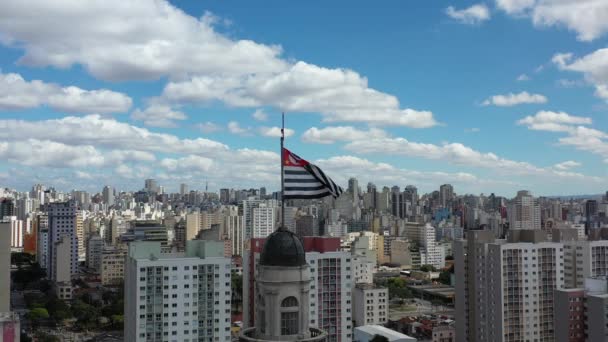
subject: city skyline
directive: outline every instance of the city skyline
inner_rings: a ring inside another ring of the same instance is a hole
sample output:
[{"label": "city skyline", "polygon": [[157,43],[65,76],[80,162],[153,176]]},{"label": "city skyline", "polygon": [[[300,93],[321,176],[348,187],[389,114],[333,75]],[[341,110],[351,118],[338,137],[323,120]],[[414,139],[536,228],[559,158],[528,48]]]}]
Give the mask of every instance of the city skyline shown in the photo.
[{"label": "city skyline", "polygon": [[[267,187],[270,192],[279,188],[279,141],[280,111],[286,111],[286,147],[323,168],[343,188],[352,176],[362,185],[370,181],[379,186],[415,184],[422,194],[437,190],[441,184],[451,183],[458,194],[496,193],[510,198],[524,188],[539,196],[600,194],[608,178],[608,123],[608,92],[606,39],[608,27],[600,14],[578,19],[585,13],[603,13],[608,5],[596,2],[586,8],[584,3],[565,4],[500,0],[495,2],[437,2],[420,6],[407,3],[375,7],[356,2],[338,3],[321,11],[299,4],[234,5],[219,3],[200,4],[138,1],[127,7],[119,1],[87,6],[65,3],[0,3],[0,186],[26,191],[36,182],[62,190],[78,189],[99,192],[106,183],[118,189],[138,190],[134,183],[152,177],[174,193],[182,182],[195,189],[246,188]],[[31,20],[32,7],[47,15],[39,20]]]}]

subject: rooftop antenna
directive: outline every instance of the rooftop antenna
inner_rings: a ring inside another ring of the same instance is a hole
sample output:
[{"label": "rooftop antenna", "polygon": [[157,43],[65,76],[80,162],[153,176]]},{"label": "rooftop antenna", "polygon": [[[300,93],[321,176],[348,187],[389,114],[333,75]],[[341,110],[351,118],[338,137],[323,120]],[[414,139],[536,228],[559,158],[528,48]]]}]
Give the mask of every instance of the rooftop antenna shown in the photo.
[{"label": "rooftop antenna", "polygon": [[284,148],[284,141],[285,137],[284,132],[285,121],[284,112],[282,112],[282,117],[281,136],[280,141],[281,149],[280,153],[281,157],[281,224],[278,229],[285,229],[285,202],[284,195],[285,191],[284,180],[284,166],[285,162],[284,157],[285,157]]}]

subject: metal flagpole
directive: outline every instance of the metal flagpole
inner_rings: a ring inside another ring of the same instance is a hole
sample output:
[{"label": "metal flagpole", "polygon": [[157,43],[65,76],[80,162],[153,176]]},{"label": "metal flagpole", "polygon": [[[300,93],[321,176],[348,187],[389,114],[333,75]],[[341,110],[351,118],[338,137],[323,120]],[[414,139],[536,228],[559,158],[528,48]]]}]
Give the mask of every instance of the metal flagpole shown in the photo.
[{"label": "metal flagpole", "polygon": [[283,149],[284,151],[284,129],[285,123],[284,112],[282,112],[282,116],[281,137],[280,139],[281,149],[280,153],[281,157],[281,225],[279,229],[285,228],[285,200],[284,196],[285,192],[284,179],[284,165],[285,163]]}]

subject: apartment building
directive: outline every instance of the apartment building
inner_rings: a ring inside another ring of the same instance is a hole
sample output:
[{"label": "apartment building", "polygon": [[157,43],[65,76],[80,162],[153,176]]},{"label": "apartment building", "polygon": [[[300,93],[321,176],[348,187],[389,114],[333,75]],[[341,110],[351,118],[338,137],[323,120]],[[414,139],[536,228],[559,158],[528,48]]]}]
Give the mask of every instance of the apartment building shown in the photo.
[{"label": "apartment building", "polygon": [[384,325],[388,320],[388,312],[389,304],[388,289],[368,284],[357,284],[353,290],[353,322],[354,326],[373,325]]}]

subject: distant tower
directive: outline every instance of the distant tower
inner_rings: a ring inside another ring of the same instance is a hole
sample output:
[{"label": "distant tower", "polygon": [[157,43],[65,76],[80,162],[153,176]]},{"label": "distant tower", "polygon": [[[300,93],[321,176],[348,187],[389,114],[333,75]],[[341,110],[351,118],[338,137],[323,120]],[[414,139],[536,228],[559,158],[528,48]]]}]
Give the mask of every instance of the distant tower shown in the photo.
[{"label": "distant tower", "polygon": [[255,289],[257,312],[255,316],[255,326],[242,331],[240,341],[306,341],[314,342],[327,340],[327,334],[323,331],[309,326],[309,296],[311,280],[310,268],[306,261],[304,247],[295,234],[281,227],[269,236],[265,243],[260,259]]}]

